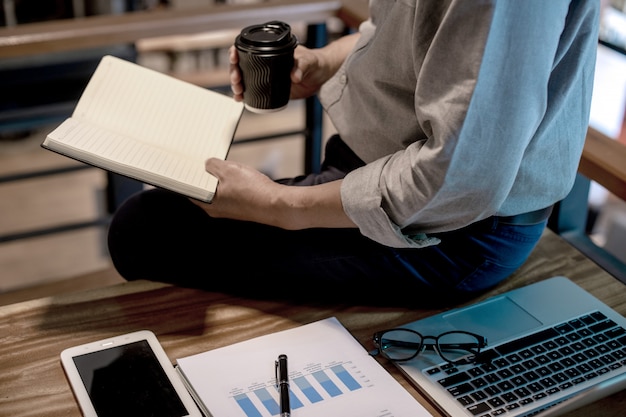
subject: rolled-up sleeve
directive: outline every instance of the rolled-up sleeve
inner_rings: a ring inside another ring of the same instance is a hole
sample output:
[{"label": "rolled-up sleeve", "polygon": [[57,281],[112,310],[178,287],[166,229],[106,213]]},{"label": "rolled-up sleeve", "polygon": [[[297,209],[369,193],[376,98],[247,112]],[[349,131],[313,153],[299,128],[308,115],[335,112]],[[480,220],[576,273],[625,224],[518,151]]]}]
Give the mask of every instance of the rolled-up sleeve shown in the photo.
[{"label": "rolled-up sleeve", "polygon": [[440,243],[439,238],[429,237],[423,233],[408,233],[392,221],[382,206],[382,197],[375,187],[363,187],[363,184],[377,182],[381,168],[377,165],[383,165],[386,159],[380,159],[368,165],[368,169],[360,169],[350,174],[343,180],[341,192],[343,205],[347,215],[357,221],[362,234],[382,244],[392,247],[406,247],[421,248]]}]

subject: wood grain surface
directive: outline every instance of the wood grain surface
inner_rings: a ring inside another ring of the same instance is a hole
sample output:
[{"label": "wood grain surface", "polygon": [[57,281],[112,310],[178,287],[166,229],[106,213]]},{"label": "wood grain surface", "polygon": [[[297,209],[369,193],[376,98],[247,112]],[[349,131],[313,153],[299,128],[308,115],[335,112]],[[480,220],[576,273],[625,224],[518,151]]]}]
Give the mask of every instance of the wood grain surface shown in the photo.
[{"label": "wood grain surface", "polygon": [[[172,362],[177,358],[242,341],[257,336],[294,327],[331,316],[336,316],[367,349],[372,348],[371,337],[374,331],[403,324],[435,313],[442,310],[348,305],[300,304],[274,300],[257,300],[142,281],[136,281],[93,290],[46,298],[0,307],[0,416],[81,416],[59,360],[60,352],[67,347],[141,329],[149,329],[155,332]],[[547,231],[528,261],[516,274],[493,291],[478,297],[483,298],[557,275],[568,277],[614,308],[622,315],[626,314],[626,287],[551,232]],[[604,417],[622,416],[626,405],[626,392],[621,392],[568,414],[572,416],[600,415]],[[380,363],[435,415],[440,415],[397,370],[382,358]]]}]

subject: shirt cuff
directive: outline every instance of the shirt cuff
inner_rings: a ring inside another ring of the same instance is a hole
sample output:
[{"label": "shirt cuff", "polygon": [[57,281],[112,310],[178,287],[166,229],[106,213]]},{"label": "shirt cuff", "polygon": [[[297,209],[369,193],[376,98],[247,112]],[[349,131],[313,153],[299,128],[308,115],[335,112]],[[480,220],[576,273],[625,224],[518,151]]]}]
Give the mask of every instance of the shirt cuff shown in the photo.
[{"label": "shirt cuff", "polygon": [[357,226],[363,235],[383,245],[398,248],[422,248],[435,245],[440,243],[440,239],[428,236],[423,233],[404,233],[402,229],[392,221],[382,207],[382,197],[378,186],[380,173],[387,158],[382,158],[347,174],[342,183],[341,190],[341,195],[344,211]]}]

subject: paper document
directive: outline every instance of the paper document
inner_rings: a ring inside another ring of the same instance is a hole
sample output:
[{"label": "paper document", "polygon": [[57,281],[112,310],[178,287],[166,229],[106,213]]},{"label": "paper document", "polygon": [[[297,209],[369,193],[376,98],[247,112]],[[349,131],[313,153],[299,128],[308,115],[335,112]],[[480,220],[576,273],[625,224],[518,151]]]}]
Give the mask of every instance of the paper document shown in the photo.
[{"label": "paper document", "polygon": [[279,354],[286,354],[289,361],[290,401],[293,417],[310,417],[331,416],[354,417],[411,417],[430,416],[429,412],[406,391],[359,343],[335,317],[320,321],[177,360],[178,369],[204,410],[214,417],[269,417],[279,415],[279,394],[276,386],[275,361]]}]

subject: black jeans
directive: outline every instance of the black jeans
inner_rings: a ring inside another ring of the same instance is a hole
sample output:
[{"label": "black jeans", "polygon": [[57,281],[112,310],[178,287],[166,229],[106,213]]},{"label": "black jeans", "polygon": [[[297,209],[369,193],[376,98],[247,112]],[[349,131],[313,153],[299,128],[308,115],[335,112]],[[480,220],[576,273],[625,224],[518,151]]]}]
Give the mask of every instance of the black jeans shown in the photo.
[{"label": "black jeans", "polygon": [[[254,297],[285,298],[302,301],[417,305],[454,303],[461,297],[470,297],[499,283],[522,265],[540,238],[547,222],[523,226],[506,224],[493,217],[452,232],[437,234],[441,241],[439,245],[418,249],[400,249],[383,246],[365,237],[356,229],[311,229],[291,231],[255,223],[212,218],[185,197],[158,188],[138,193],[125,202],[115,215],[109,229],[109,249],[114,265],[122,276],[128,280],[145,279]],[[363,164],[338,137],[333,137],[327,144],[322,173],[279,181],[286,184],[303,186],[341,178],[352,169]]]}]

